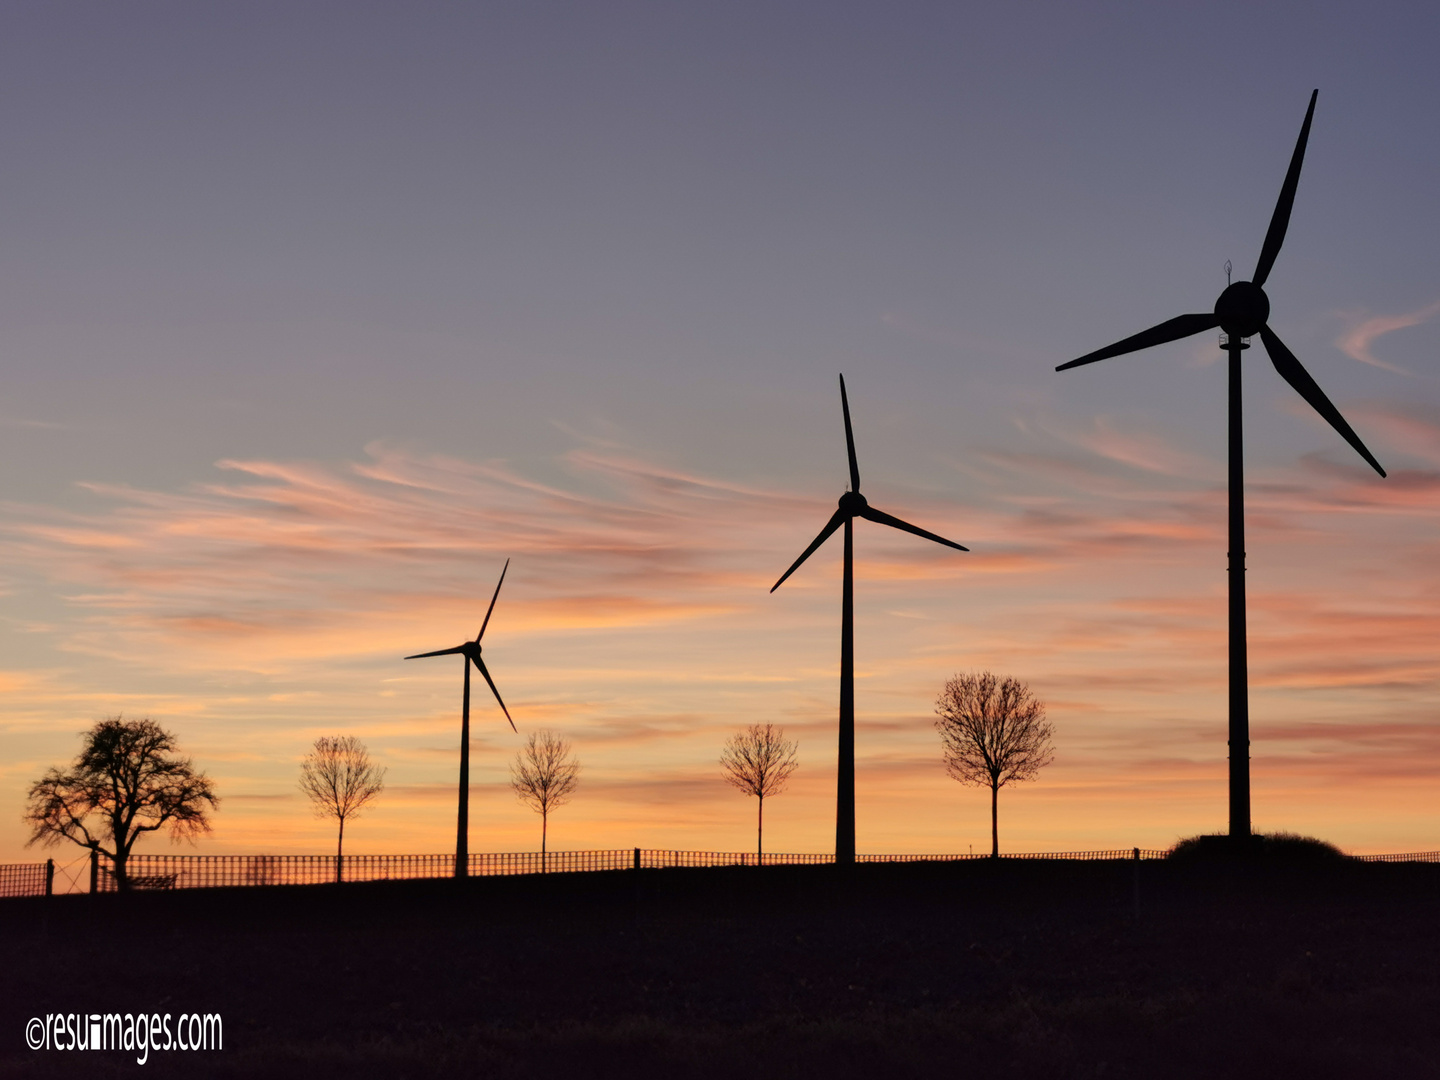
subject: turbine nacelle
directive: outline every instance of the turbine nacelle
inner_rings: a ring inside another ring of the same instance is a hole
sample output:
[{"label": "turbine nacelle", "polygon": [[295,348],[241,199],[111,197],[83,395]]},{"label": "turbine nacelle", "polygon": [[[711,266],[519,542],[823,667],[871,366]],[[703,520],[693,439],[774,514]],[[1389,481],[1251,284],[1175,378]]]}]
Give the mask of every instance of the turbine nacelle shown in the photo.
[{"label": "turbine nacelle", "polygon": [[513,730],[515,725],[481,657],[481,641],[494,607],[508,567],[507,559],[476,639],[452,648],[408,656],[404,659],[426,658],[458,654],[465,657],[465,673],[464,710],[467,717],[469,709],[469,668],[472,663],[489,686]]},{"label": "turbine nacelle", "polygon": [[961,551],[969,551],[965,547],[872,507],[859,490],[859,472],[843,374],[840,381],[850,479],[850,488],[839,498],[837,509],[821,532],[771,589],[772,593],[816,550],[843,525],[848,528],[849,522],[858,517],[901,530]]},{"label": "turbine nacelle", "polygon": [[1287,231],[1318,92],[1312,95],[1252,280],[1232,282],[1217,299],[1212,313],[1183,314],[1057,367],[1065,370],[1178,340],[1219,327],[1228,335],[1228,349],[1246,349],[1243,339],[1258,335],[1278,374],[1361,455],[1382,478],[1386,472],[1300,362],[1268,324],[1270,303],[1264,288]]},{"label": "turbine nacelle", "polygon": [[1226,334],[1234,338],[1248,338],[1257,334],[1268,321],[1270,310],[1269,300],[1263,288],[1250,281],[1240,281],[1230,284],[1215,302],[1214,313],[1220,327]]}]

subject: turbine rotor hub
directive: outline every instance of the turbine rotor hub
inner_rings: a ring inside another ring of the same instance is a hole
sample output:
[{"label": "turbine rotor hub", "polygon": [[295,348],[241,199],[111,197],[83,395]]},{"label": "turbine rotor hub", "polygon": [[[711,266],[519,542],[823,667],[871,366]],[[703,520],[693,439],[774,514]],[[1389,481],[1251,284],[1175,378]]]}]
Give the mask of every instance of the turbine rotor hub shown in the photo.
[{"label": "turbine rotor hub", "polygon": [[858,492],[846,491],[839,500],[839,508],[851,517],[857,516],[860,512],[868,506],[868,500]]},{"label": "turbine rotor hub", "polygon": [[1262,288],[1249,280],[1231,283],[1218,298],[1213,311],[1222,329],[1230,337],[1243,338],[1251,337],[1266,324],[1270,310],[1268,298]]}]

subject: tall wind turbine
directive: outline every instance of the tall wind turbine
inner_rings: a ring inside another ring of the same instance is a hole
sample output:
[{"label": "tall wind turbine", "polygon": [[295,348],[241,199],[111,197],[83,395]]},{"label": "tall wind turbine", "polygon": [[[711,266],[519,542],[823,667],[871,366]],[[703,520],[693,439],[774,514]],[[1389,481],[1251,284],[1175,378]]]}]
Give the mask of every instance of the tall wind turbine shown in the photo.
[{"label": "tall wind turbine", "polygon": [[1384,478],[1385,471],[1295,356],[1268,325],[1270,303],[1263,288],[1286,234],[1319,90],[1312,96],[1261,252],[1253,280],[1230,283],[1217,300],[1211,313],[1181,315],[1056,368],[1057,372],[1187,337],[1218,327],[1225,333],[1220,346],[1228,353],[1229,383],[1229,552],[1228,556],[1229,618],[1229,833],[1236,840],[1250,836],[1249,729],[1244,565],[1243,448],[1241,393],[1241,352],[1249,347],[1247,339],[1258,332],[1275,370]]},{"label": "tall wind turbine", "polygon": [[772,587],[771,594],[814,552],[838,529],[844,527],[844,539],[839,744],[837,786],[836,844],[836,865],[853,865],[855,857],[854,768],[854,684],[853,599],[853,519],[859,517],[914,534],[961,551],[970,549],[871,507],[860,491],[860,481],[844,379],[841,374],[840,383],[848,456],[850,481],[848,490],[840,497],[838,508],[816,538]]},{"label": "tall wind turbine", "polygon": [[508,567],[507,559],[480,630],[474,641],[467,641],[456,647],[405,657],[412,659],[458,654],[464,657],[464,677],[462,707],[462,727],[455,867],[455,878],[465,878],[468,872],[468,816],[470,723],[470,667],[472,662],[489,686],[514,730],[515,726],[501,697],[481,657],[481,641],[496,601]]}]

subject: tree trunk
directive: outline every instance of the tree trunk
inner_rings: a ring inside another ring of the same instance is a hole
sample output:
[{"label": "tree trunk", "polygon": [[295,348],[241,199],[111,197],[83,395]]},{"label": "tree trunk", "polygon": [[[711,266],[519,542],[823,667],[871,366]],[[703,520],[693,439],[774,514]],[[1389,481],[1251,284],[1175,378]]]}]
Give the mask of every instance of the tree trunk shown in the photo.
[{"label": "tree trunk", "polygon": [[763,795],[759,797],[759,802],[757,820],[757,866],[763,864]]},{"label": "tree trunk", "polygon": [[992,782],[992,850],[991,857],[999,859],[998,845],[998,789],[999,785]]},{"label": "tree trunk", "polygon": [[116,843],[115,852],[112,857],[112,872],[118,891],[128,891],[130,887],[127,871],[128,851],[123,845]]},{"label": "tree trunk", "polygon": [[542,873],[547,872],[547,855],[548,823],[548,811],[542,811]]},{"label": "tree trunk", "polygon": [[337,841],[336,874],[335,879],[336,883],[341,883],[343,879],[343,839],[344,819],[342,816],[339,820],[339,833]]}]

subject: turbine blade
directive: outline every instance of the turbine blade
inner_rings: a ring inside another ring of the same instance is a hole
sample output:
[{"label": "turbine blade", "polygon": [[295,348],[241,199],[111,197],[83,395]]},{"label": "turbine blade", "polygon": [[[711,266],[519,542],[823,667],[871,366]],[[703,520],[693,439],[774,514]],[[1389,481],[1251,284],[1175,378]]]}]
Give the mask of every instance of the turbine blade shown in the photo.
[{"label": "turbine blade", "polygon": [[1318,88],[1312,94],[1302,127],[1262,249],[1253,279],[1254,285],[1263,286],[1279,252],[1286,234],[1303,161],[1318,93]]},{"label": "turbine blade", "polygon": [[857,460],[843,374],[840,374],[840,385],[844,418],[851,483],[851,491],[858,492],[860,484]]},{"label": "turbine blade", "polygon": [[465,646],[458,646],[453,648],[424,653],[406,657],[403,659],[407,659],[425,658],[438,656],[455,654],[464,652]]},{"label": "turbine blade", "polygon": [[938,535],[925,530],[879,510],[872,506],[868,506],[860,512],[860,516],[877,523],[887,525],[897,529],[911,533],[961,551],[970,551],[966,547]]},{"label": "turbine blade", "polygon": [[494,682],[480,657],[472,655],[471,659],[491,689],[512,727],[518,733],[513,722]]},{"label": "turbine blade", "polygon": [[1200,314],[1187,314],[1176,317],[1101,349],[1059,366],[1055,369],[1061,371],[1187,337],[1218,326],[1220,320],[1212,313]]},{"label": "turbine blade", "polygon": [[1382,477],[1387,476],[1385,471],[1339,412],[1294,355],[1267,325],[1259,330],[1263,343],[1277,371]]},{"label": "turbine blade", "polygon": [[491,601],[481,628],[475,641],[478,644],[482,638],[494,607],[503,581],[508,568],[509,559],[507,558],[494,594]]},{"label": "turbine blade", "polygon": [[830,520],[815,539],[808,547],[772,587],[770,591],[772,593],[817,549],[843,524],[847,517],[844,511],[837,509]]}]

